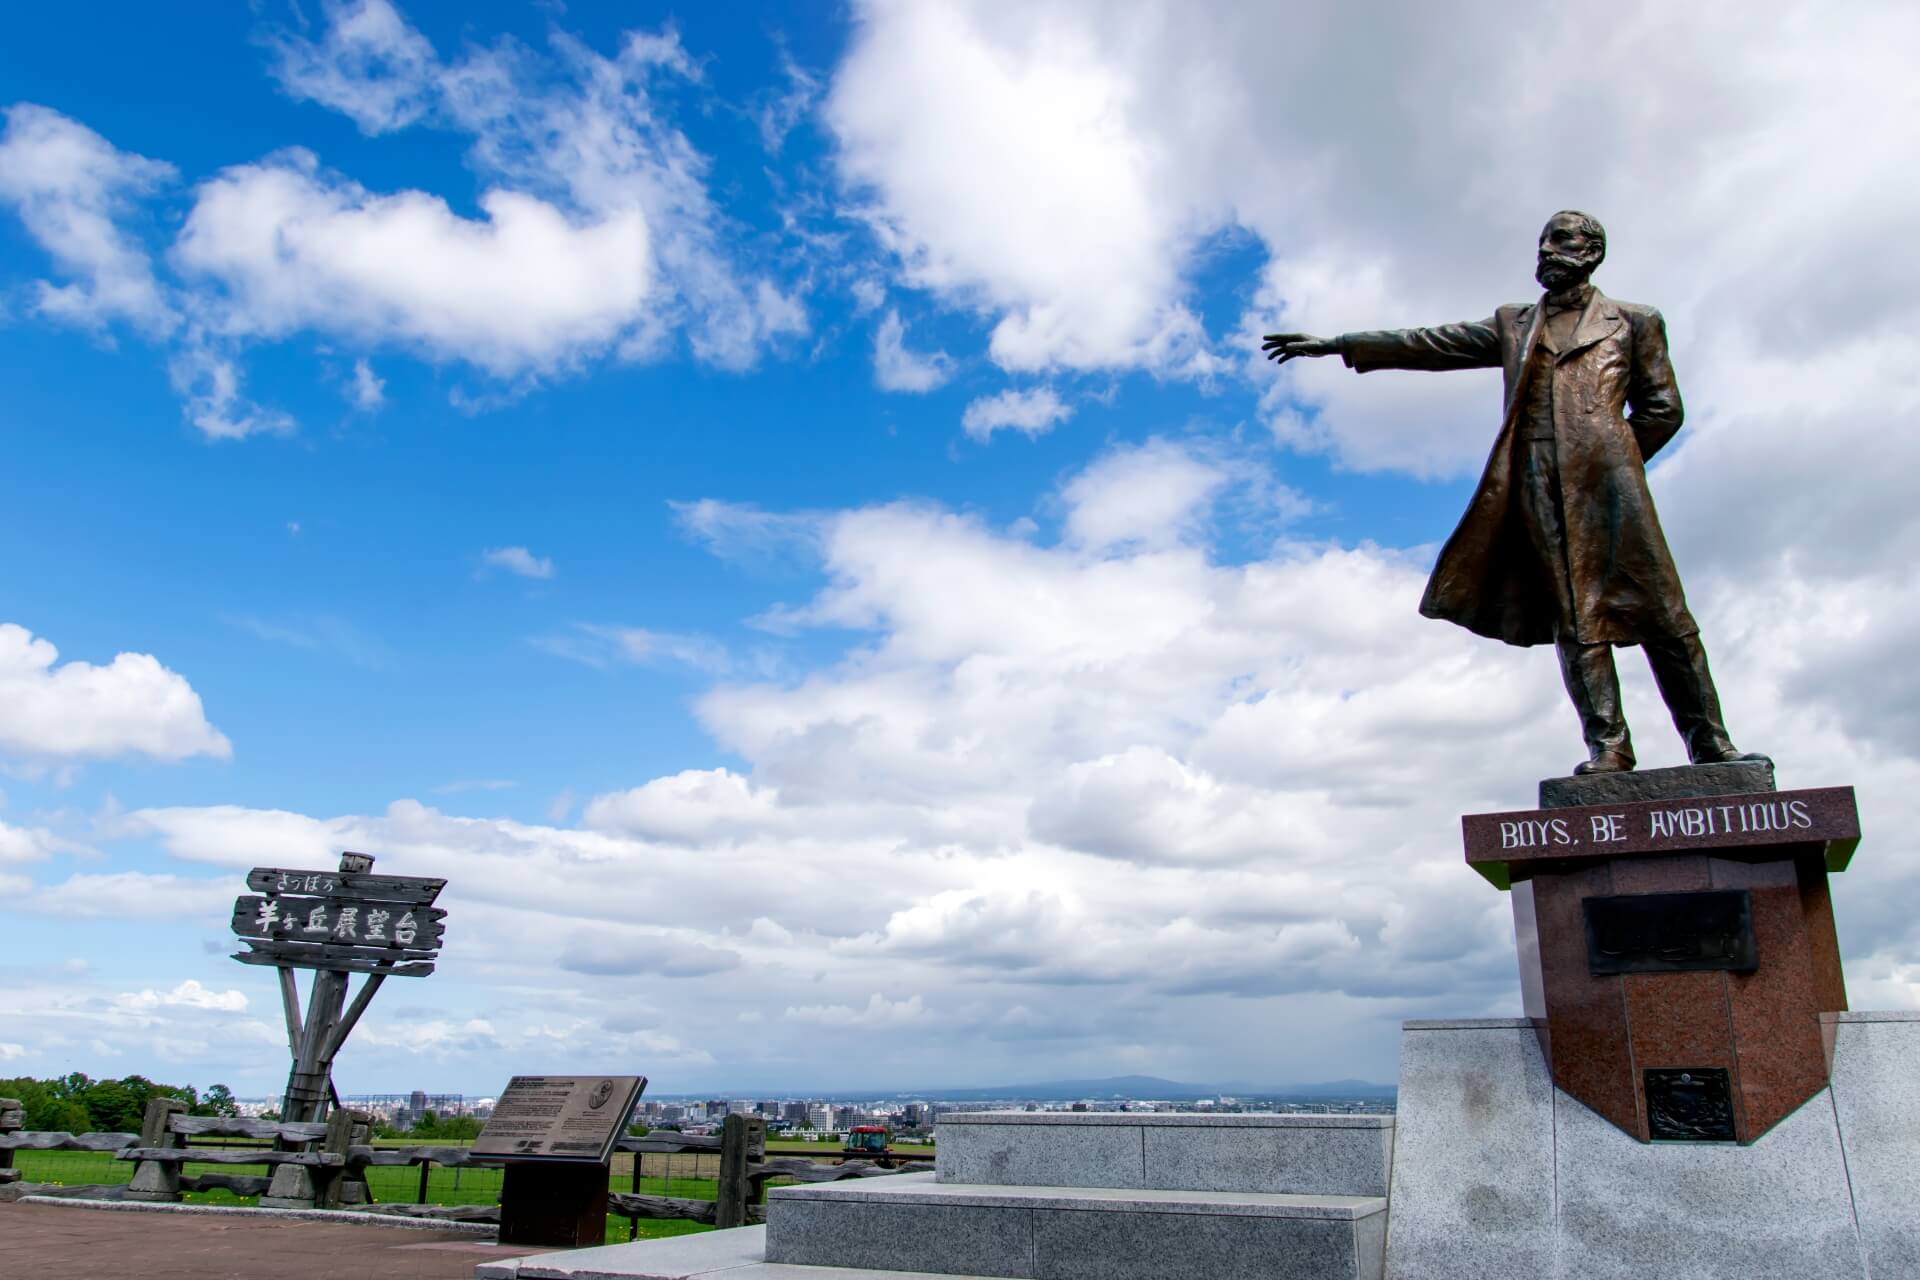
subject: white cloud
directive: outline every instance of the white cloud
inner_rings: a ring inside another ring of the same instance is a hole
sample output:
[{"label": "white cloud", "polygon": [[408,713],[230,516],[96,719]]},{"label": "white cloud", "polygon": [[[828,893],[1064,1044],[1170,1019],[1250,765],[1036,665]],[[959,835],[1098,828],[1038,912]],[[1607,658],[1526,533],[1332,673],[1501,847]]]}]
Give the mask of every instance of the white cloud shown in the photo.
[{"label": "white cloud", "polygon": [[236,440],[259,434],[289,434],[297,425],[288,413],[256,404],[242,393],[244,378],[240,365],[231,355],[225,354],[196,325],[189,342],[174,352],[168,363],[169,382],[184,401],[183,412],[188,421],[209,440]]},{"label": "white cloud", "polygon": [[[1206,195],[1178,189],[1179,169],[1155,146],[1142,113],[1156,109],[1224,126],[1217,87],[1190,78],[1157,103],[1077,16],[1008,5],[968,9],[897,3],[860,5],[852,46],[837,71],[823,111],[838,140],[838,169],[908,283],[1001,316],[990,339],[993,359],[1011,369],[1090,368],[1147,363],[1167,371],[1202,371],[1210,365],[1197,322],[1180,301],[1179,268],[1199,210],[1183,203]],[[1151,49],[1165,36],[1166,15],[1133,9],[1112,16],[1136,49]]]},{"label": "white cloud", "polygon": [[964,410],[962,424],[967,436],[982,442],[988,441],[996,430],[1007,429],[1017,430],[1034,439],[1072,416],[1073,408],[1061,400],[1050,386],[1027,389],[1010,388],[993,396],[976,399]]},{"label": "white cloud", "polygon": [[511,779],[472,779],[445,783],[434,788],[435,794],[456,794],[474,791],[498,791],[512,789],[517,784]]},{"label": "white cloud", "polygon": [[355,407],[368,412],[376,410],[384,403],[385,381],[375,375],[368,361],[364,357],[355,361],[352,378],[348,388],[348,397]]},{"label": "white cloud", "polygon": [[325,0],[322,9],[327,27],[319,44],[283,36],[270,41],[278,56],[277,77],[290,96],[314,102],[349,116],[368,136],[389,132],[417,122],[429,109],[438,62],[433,46],[385,0]]},{"label": "white cloud", "polygon": [[849,289],[854,301],[855,314],[863,315],[878,309],[886,300],[886,287],[882,282],[871,277],[862,277],[855,280]]},{"label": "white cloud", "polygon": [[[1613,234],[1601,287],[1666,311],[1690,404],[1764,413],[1766,384],[1832,385],[1800,374],[1817,350],[1898,347],[1871,386],[1879,401],[1897,397],[1898,368],[1911,368],[1920,267],[1856,249],[1920,217],[1920,193],[1901,177],[1920,157],[1920,118],[1906,108],[1908,69],[1895,52],[1920,37],[1920,14],[1898,3],[1786,6],[1769,23],[1738,23],[1735,5],[1622,4],[1598,32],[1580,11],[1496,3],[1464,16],[1437,6],[1407,8],[1384,39],[1375,13],[1351,5],[1288,13],[1279,40],[1271,6],[1239,1],[1210,5],[1202,17],[1167,0],[1117,6],[1077,0],[935,6],[875,0],[856,6],[854,34],[823,108],[851,200],[893,257],[896,279],[992,319],[991,355],[1007,369],[1141,367],[1163,374],[1219,372],[1186,299],[1214,238],[1254,244],[1270,257],[1235,339],[1279,438],[1352,467],[1454,477],[1479,465],[1497,417],[1498,375],[1351,375],[1335,361],[1295,362],[1277,376],[1250,350],[1259,331],[1285,327],[1321,332],[1475,318],[1532,295],[1531,242],[1548,212],[1572,204],[1598,213]],[[1640,103],[1635,112],[1588,113],[1599,99]],[[1757,380],[1743,349],[1778,372]],[[1563,123],[1576,114],[1586,122],[1570,143]]]},{"label": "white cloud", "polygon": [[25,1057],[26,1051],[25,1046],[12,1042],[0,1042],[0,1061],[10,1061]]},{"label": "white cloud", "polygon": [[276,338],[307,328],[368,343],[391,341],[418,346],[435,357],[465,359],[499,375],[555,370],[578,356],[604,350],[627,334],[648,295],[653,262],[650,229],[638,205],[577,222],[553,204],[522,192],[496,188],[480,195],[481,219],[457,216],[441,198],[414,190],[382,196],[320,169],[315,156],[296,149],[257,164],[234,166],[203,184],[173,252],[183,270],[218,284],[223,293],[218,319],[223,332],[238,336]]},{"label": "white cloud", "polygon": [[136,200],[170,183],[176,175],[172,165],[118,150],[97,133],[45,107],[23,102],[5,110],[7,128],[0,138],[0,200],[12,203],[30,234],[63,270],[79,279],[65,286],[39,281],[35,309],[52,318],[98,330],[114,319],[126,319],[148,335],[161,336],[173,329],[180,319],[153,275],[144,247],[118,224]]},{"label": "white cloud", "polygon": [[8,1011],[8,1033],[17,1036],[18,1053],[0,1052],[0,1058],[15,1061],[21,1074],[56,1075],[62,1062],[104,1060],[163,1079],[192,1079],[202,1082],[226,1081],[244,1090],[250,1080],[263,1092],[284,1082],[287,1060],[286,1036],[276,1009],[272,1023],[247,1013],[250,998],[244,992],[185,978],[173,985],[138,988],[104,983],[81,966],[69,964],[40,967],[15,966],[0,976],[0,1002]]},{"label": "white cloud", "polygon": [[390,667],[395,659],[392,651],[384,641],[350,619],[327,613],[296,613],[269,617],[234,615],[223,620],[259,639],[304,651],[338,657],[363,668],[378,670]]},{"label": "white cloud", "polygon": [[524,545],[486,549],[481,556],[482,565],[498,568],[522,577],[540,580],[551,579],[554,575],[554,564],[551,558],[534,556]]},{"label": "white cloud", "polygon": [[[346,113],[368,134],[428,125],[468,137],[470,163],[483,182],[477,218],[455,212],[437,192],[371,190],[296,147],[227,167],[194,188],[186,220],[167,257],[179,279],[164,281],[137,226],[137,201],[172,183],[172,166],[120,150],[81,123],[34,103],[12,106],[0,152],[0,194],[71,282],[37,284],[35,311],[109,335],[109,322],[124,321],[165,346],[169,375],[190,423],[212,441],[294,430],[292,417],[244,396],[246,348],[310,332],[362,346],[391,345],[440,361],[461,361],[521,391],[534,379],[571,373],[596,358],[659,359],[682,339],[696,360],[738,371],[811,328],[803,290],[747,260],[776,255],[745,239],[707,193],[708,162],[660,110],[653,91],[662,77],[698,84],[701,70],[671,34],[625,33],[610,56],[555,28],[545,55],[507,39],[448,60],[386,0],[326,3],[319,35],[269,33],[277,77],[290,95]],[[381,385],[361,355],[348,394],[362,410],[378,406]],[[503,393],[455,390],[456,403],[486,403]]]},{"label": "white cloud", "polygon": [[133,919],[175,922],[222,930],[229,921],[237,881],[200,879],[135,871],[77,874],[63,881],[38,889],[27,897],[34,911],[55,917],[86,919]]},{"label": "white cloud", "polygon": [[229,740],[206,721],[200,698],[185,679],[148,654],[120,653],[104,667],[77,660],[58,665],[55,646],[14,623],[0,624],[0,734],[0,751],[38,759],[101,758],[136,753],[170,761],[201,755],[230,759]]},{"label": "white cloud", "polygon": [[1071,479],[1062,490],[1068,509],[1066,528],[1073,543],[1095,550],[1133,543],[1159,548],[1191,540],[1198,531],[1198,522],[1209,513],[1214,495],[1229,481],[1227,471],[1177,444],[1154,438],[1141,446],[1112,449]]},{"label": "white cloud", "polygon": [[919,994],[897,1002],[874,992],[864,1007],[856,1008],[844,1005],[812,1005],[787,1008],[781,1016],[789,1022],[832,1028],[882,1028],[912,1025],[929,1015]]},{"label": "white cloud", "polygon": [[772,512],[747,504],[705,498],[697,500],[669,502],[678,527],[717,557],[736,562],[761,563],[805,558],[810,561],[816,554],[822,523],[819,516],[807,513]]},{"label": "white cloud", "polygon": [[[1042,1042],[1049,1071],[1098,1073],[1123,1057],[1175,1078],[1323,1078],[1327,1064],[1388,1080],[1401,1016],[1510,1013],[1517,1005],[1508,903],[1459,864],[1457,814],[1525,805],[1532,778],[1561,771],[1578,755],[1578,736],[1549,653],[1516,651],[1416,617],[1425,565],[1394,550],[1288,543],[1239,564],[1219,558],[1250,463],[1213,449],[1158,443],[1110,452],[1061,487],[1066,529],[1053,545],[929,505],[906,503],[812,515],[825,586],[785,615],[793,627],[855,632],[837,659],[793,680],[731,676],[698,699],[699,718],[734,766],[686,769],[592,798],[581,829],[459,817],[402,800],[380,815],[320,818],[231,807],[140,809],[124,821],[177,856],[236,869],[262,862],[313,864],[342,848],[377,848],[391,869],[449,878],[447,972],[472,985],[438,1052],[536,1055],[546,1029],[599,1037],[606,1004],[646,999],[632,1035],[658,1036],[714,1063],[807,1062],[822,1027],[912,1026],[911,1042],[831,1074],[871,1082],[1026,1078]],[[1699,594],[1736,733],[1781,755],[1787,783],[1853,782],[1878,829],[1919,819],[1920,760],[1898,671],[1920,613],[1888,610],[1877,564],[1844,583],[1774,575]],[[1899,905],[1920,889],[1911,867],[1863,856],[1836,884],[1848,958],[1882,999],[1911,999],[1898,965],[1917,928]],[[1629,658],[1622,666],[1647,765],[1679,759],[1645,671]],[[1823,684],[1823,653],[1864,665],[1859,683]],[[1883,741],[1858,746],[1848,720],[1876,716]],[[491,1037],[458,1032],[470,1016],[497,1029]]]},{"label": "white cloud", "polygon": [[[318,42],[287,33],[277,39],[282,83],[291,93],[346,112],[368,133],[426,123],[471,137],[470,164],[494,186],[485,225],[452,217],[438,198],[418,191],[373,198],[341,179],[322,183],[325,196],[379,204],[335,225],[338,241],[377,259],[416,233],[464,237],[470,265],[489,265],[519,286],[508,312],[536,299],[531,315],[477,314],[456,323],[445,311],[460,238],[445,246],[449,255],[389,286],[350,269],[337,281],[338,296],[313,309],[306,322],[363,330],[369,310],[399,312],[381,331],[497,373],[552,371],[610,349],[631,360],[655,357],[682,331],[695,358],[729,369],[750,368],[778,338],[806,333],[807,313],[797,294],[736,261],[726,221],[706,191],[707,159],[663,116],[652,90],[663,76],[697,82],[701,71],[672,33],[626,32],[610,57],[555,28],[547,57],[511,41],[470,49],[449,62],[388,3],[370,1],[329,7],[326,32]],[[253,278],[321,271],[324,263],[278,264],[262,256],[246,269]]]},{"label": "white cloud", "polygon": [[161,1008],[176,1007],[227,1012],[242,1012],[248,1007],[248,997],[236,988],[223,991],[210,990],[194,979],[186,979],[169,991],[161,992],[151,988],[119,996],[116,1002],[120,1007],[132,1011],[143,1011]]},{"label": "white cloud", "polygon": [[738,969],[742,957],[735,951],[710,946],[694,938],[669,934],[600,931],[572,937],[560,956],[560,967],[581,974],[633,976],[646,973],[669,978],[703,977]]},{"label": "white cloud", "polygon": [[696,843],[759,832],[778,822],[776,797],[772,792],[753,788],[750,781],[726,769],[688,771],[655,779],[630,791],[595,796],[585,811],[583,823],[592,829],[621,832],[638,838],[679,843]]},{"label": "white cloud", "polygon": [[763,146],[768,152],[777,154],[783,149],[787,137],[813,109],[824,87],[821,77],[801,66],[783,45],[780,52],[782,85],[763,94],[754,114]]},{"label": "white cloud", "polygon": [[0,866],[45,860],[57,852],[85,852],[85,847],[61,837],[44,827],[25,828],[0,822]]},{"label": "white cloud", "polygon": [[910,350],[905,345],[905,325],[895,310],[888,310],[876,330],[874,353],[875,382],[882,390],[909,393],[924,393],[944,385],[952,376],[954,369],[953,361],[943,349],[921,354]]},{"label": "white cloud", "polygon": [[533,637],[532,644],[544,652],[601,669],[620,663],[647,665],[680,665],[712,675],[732,669],[734,663],[725,646],[709,637],[693,634],[672,633],[640,628],[581,623],[566,630]]}]

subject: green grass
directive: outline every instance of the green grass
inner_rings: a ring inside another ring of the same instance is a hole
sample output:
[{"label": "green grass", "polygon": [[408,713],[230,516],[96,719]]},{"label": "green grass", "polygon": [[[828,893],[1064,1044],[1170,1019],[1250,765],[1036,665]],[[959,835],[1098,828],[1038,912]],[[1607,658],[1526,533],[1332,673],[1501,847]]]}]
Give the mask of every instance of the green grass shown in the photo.
[{"label": "green grass", "polygon": [[[23,1150],[15,1153],[22,1181],[77,1185],[86,1184],[111,1185],[128,1183],[135,1166],[108,1153]],[[638,1190],[642,1193],[712,1201],[717,1193],[717,1179],[693,1157],[648,1156]],[[439,1205],[492,1204],[498,1201],[504,1171],[497,1168],[449,1169],[430,1165],[426,1202]],[[415,1203],[420,1200],[418,1167],[370,1167],[367,1171],[369,1188],[377,1203]],[[608,1217],[608,1243],[675,1236],[710,1230],[706,1225],[683,1221],[640,1220],[632,1237],[626,1218]],[[185,1193],[183,1199],[190,1203],[249,1206],[257,1203],[257,1197],[241,1197],[224,1190]],[[624,1192],[633,1190],[631,1156],[618,1156],[615,1161],[612,1189]],[[266,1173],[266,1166],[206,1165],[187,1163],[182,1172]]]}]

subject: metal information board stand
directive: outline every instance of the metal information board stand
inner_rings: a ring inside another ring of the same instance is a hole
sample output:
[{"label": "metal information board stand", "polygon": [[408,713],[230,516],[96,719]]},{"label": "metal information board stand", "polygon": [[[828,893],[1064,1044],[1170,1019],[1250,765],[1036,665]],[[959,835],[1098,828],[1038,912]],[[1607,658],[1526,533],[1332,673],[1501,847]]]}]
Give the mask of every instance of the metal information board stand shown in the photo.
[{"label": "metal information board stand", "polygon": [[505,1159],[499,1242],[503,1244],[591,1248],[605,1242],[611,1155],[645,1087],[646,1078],[638,1076],[515,1076],[510,1080],[472,1151]]}]

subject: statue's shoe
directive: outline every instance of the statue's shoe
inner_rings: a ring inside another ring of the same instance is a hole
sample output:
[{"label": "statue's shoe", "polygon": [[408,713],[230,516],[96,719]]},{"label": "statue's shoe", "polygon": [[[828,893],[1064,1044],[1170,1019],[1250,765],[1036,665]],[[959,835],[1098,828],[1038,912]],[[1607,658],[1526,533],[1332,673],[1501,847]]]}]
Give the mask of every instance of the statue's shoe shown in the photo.
[{"label": "statue's shoe", "polygon": [[1691,756],[1691,763],[1698,765],[1730,763],[1763,763],[1771,765],[1773,761],[1770,757],[1762,753],[1741,752],[1729,742],[1719,746],[1703,750]]},{"label": "statue's shoe", "polygon": [[1572,772],[1576,775],[1630,771],[1634,768],[1636,762],[1633,755],[1615,750],[1605,750],[1595,756],[1575,766]]}]

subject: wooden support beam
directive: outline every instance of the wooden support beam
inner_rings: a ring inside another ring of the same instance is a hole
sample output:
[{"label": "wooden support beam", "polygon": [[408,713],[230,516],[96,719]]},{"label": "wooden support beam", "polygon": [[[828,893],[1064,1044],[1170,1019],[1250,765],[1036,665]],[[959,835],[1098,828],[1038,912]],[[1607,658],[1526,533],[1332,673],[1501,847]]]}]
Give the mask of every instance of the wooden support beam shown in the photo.
[{"label": "wooden support beam", "polygon": [[364,978],[352,1002],[335,1028],[322,1056],[329,1065],[386,978],[385,971],[375,971]]},{"label": "wooden support beam", "polygon": [[291,1052],[296,1059],[299,1055],[302,1018],[297,983],[293,970],[285,965],[278,965],[283,1007],[289,1038]]}]

